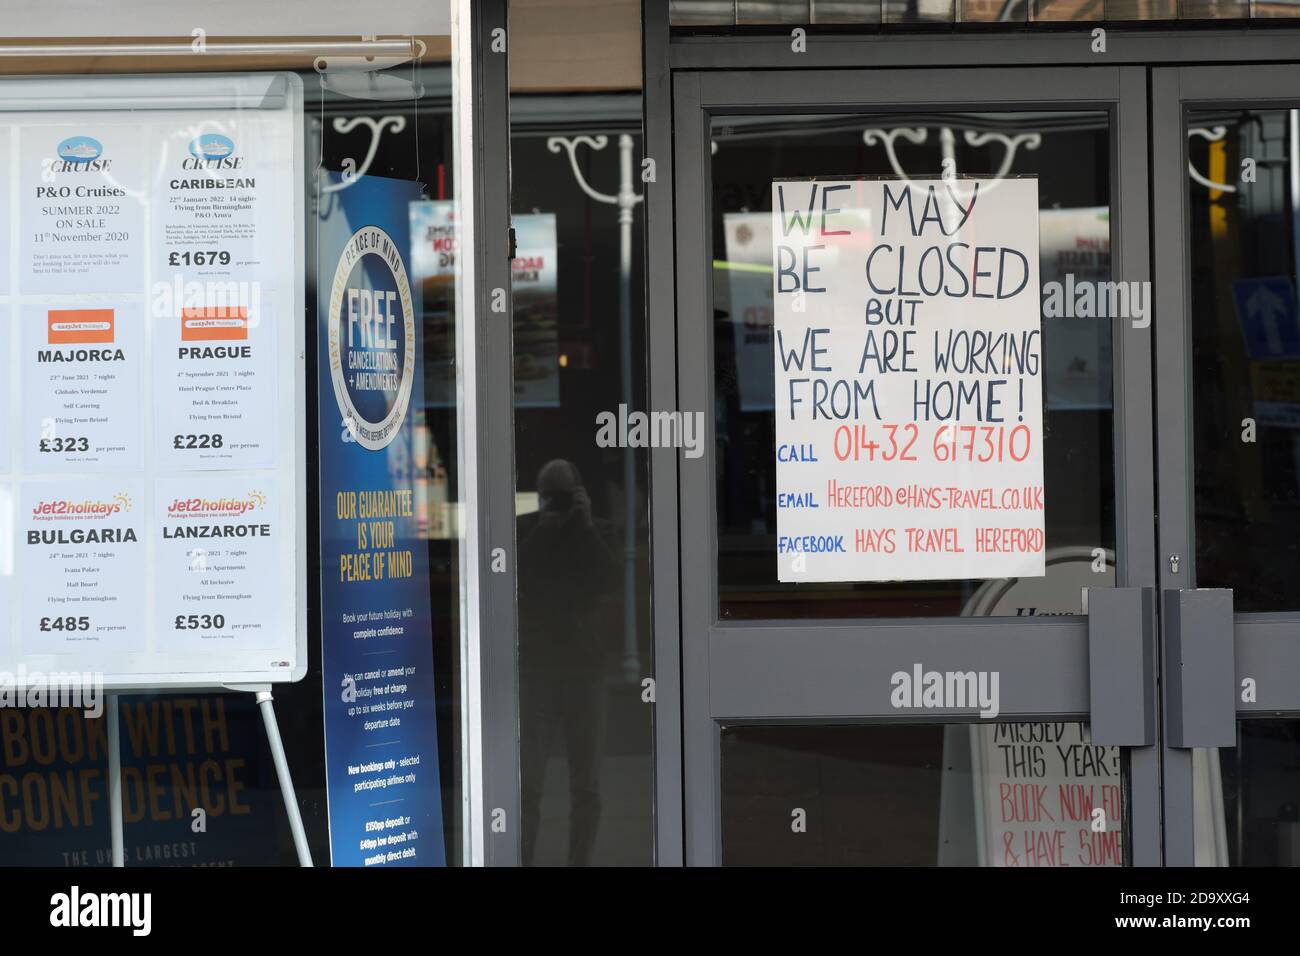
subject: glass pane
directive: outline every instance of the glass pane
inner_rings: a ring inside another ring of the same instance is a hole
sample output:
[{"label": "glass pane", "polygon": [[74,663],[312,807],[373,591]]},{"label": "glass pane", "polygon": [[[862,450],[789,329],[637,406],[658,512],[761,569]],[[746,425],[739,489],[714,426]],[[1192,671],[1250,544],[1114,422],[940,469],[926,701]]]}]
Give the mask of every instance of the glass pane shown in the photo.
[{"label": "glass pane", "polygon": [[[300,682],[274,685],[276,713],[315,865],[359,865],[376,823],[421,865],[462,862],[462,661],[459,451],[461,442],[455,361],[458,313],[455,209],[465,183],[454,149],[463,121],[453,67],[450,2],[423,7],[407,40],[390,40],[376,57],[321,40],[347,34],[331,4],[313,9],[318,35],[263,30],[258,54],[209,25],[204,56],[193,56],[187,40],[173,57],[141,55],[138,39],[119,54],[4,58],[4,74],[78,74],[78,106],[103,98],[107,74],[129,74],[139,90],[179,107],[178,89],[199,74],[296,74],[304,102],[285,142],[302,137],[301,170],[293,169],[291,149],[271,146],[248,116],[207,114],[201,102],[180,110],[108,108],[77,121],[120,143],[123,127],[136,147],[111,157],[113,173],[131,180],[138,161],[168,172],[129,200],[152,204],[153,242],[177,246],[173,253],[142,256],[135,235],[104,236],[86,249],[87,257],[141,256],[141,283],[127,292],[151,320],[143,331],[166,354],[165,335],[182,336],[180,305],[210,293],[213,276],[265,296],[269,327],[304,324],[308,381],[324,387],[307,405],[307,526],[308,672]],[[250,694],[125,694],[120,700],[127,865],[296,865],[296,855],[259,711]],[[106,721],[73,709],[23,708],[0,714],[0,821],[6,865],[109,865]],[[391,377],[382,373],[399,338],[414,378],[391,442],[376,450],[362,449],[332,391],[325,318],[343,241],[367,226],[381,226],[392,240],[400,267],[344,273],[340,285],[373,303],[368,293],[391,293],[386,334],[345,352],[357,373],[348,390],[365,411],[398,409]],[[243,330],[208,336],[189,326],[183,340],[225,339],[202,348],[223,355],[220,371],[192,364],[197,381],[262,376],[249,358],[264,347],[251,321]],[[32,230],[26,212],[0,216],[0,307],[8,336],[23,308],[10,277],[27,284],[16,236]],[[336,504],[366,494],[402,500],[399,514],[368,544],[358,544],[360,520]],[[189,33],[151,20],[171,14],[133,3],[113,12],[129,35],[165,45]],[[40,140],[58,105],[3,118],[3,155]],[[341,559],[363,550],[393,559],[391,582],[340,580]],[[290,204],[289,242],[268,246],[265,190]],[[371,707],[401,714],[401,723],[351,713],[339,692],[345,673]],[[247,551],[216,551],[239,589],[255,593],[265,582],[247,574]],[[373,757],[377,747],[401,766],[418,766],[397,784]],[[294,237],[304,242],[303,274],[267,280],[292,263]],[[366,676],[379,659],[407,674],[402,683]],[[286,568],[271,606],[294,601],[295,585]],[[16,196],[22,171],[5,166],[0,187]],[[207,259],[203,272],[179,275],[188,252]],[[191,812],[207,811],[208,836],[190,833]],[[288,23],[295,14],[266,8],[259,23]],[[252,477],[242,469],[209,473],[246,486]],[[232,585],[218,577],[185,583],[186,590]],[[15,469],[2,478],[6,497],[25,477]],[[410,299],[381,284],[391,278],[410,287]],[[89,294],[102,301],[101,278],[91,270]],[[431,214],[445,228],[421,230],[414,224]],[[163,296],[184,281],[184,303]],[[89,499],[95,475],[77,474]],[[234,261],[229,277],[220,268],[222,251]],[[302,312],[290,307],[301,280]],[[253,265],[267,270],[248,282]]]},{"label": "glass pane", "polygon": [[712,25],[733,26],[735,22],[735,0],[670,0],[670,24],[675,27],[708,26]]},{"label": "glass pane", "polygon": [[1024,24],[1028,18],[1029,0],[957,0],[958,20],[964,23]]},{"label": "glass pane", "polygon": [[1251,0],[1251,17],[1256,18],[1289,18],[1300,17],[1300,5],[1293,0]]},{"label": "glass pane", "polygon": [[1030,0],[1030,20],[1036,22],[1089,22],[1100,21],[1105,18],[1105,0]]},{"label": "glass pane", "polygon": [[1177,19],[1179,13],[1178,8],[1179,0],[1106,0],[1105,4],[1106,20],[1113,21],[1140,20],[1144,21]]},{"label": "glass pane", "polygon": [[[421,796],[409,785],[385,790],[384,801],[370,800],[361,810],[348,797],[359,790],[356,765],[369,767],[362,779],[386,776],[373,756],[378,747],[400,767],[436,747],[438,774],[415,773],[415,787],[441,780],[445,861],[463,863],[462,643],[460,429],[458,346],[461,328],[460,304],[470,288],[455,251],[462,234],[461,198],[468,171],[460,169],[456,145],[463,133],[451,35],[430,38],[427,62],[417,69],[405,64],[378,76],[355,72],[354,62],[331,57],[332,71],[314,85],[316,121],[308,149],[319,151],[323,173],[317,204],[318,298],[326,298],[339,245],[360,224],[395,224],[402,213],[410,283],[416,290],[417,385],[413,388],[409,427],[373,459],[357,459],[331,445],[338,408],[321,400],[321,498],[329,503],[357,486],[411,494],[411,514],[398,536],[417,540],[411,588],[383,587],[361,591],[326,576],[322,582],[326,750],[332,857],[337,866],[398,859],[367,831],[355,835],[353,828],[422,812]],[[397,704],[391,694],[401,686],[381,678],[377,659],[389,673],[400,664],[410,674],[415,700],[398,723],[364,717],[364,707],[339,713],[334,689],[350,674],[372,692],[371,712]],[[327,568],[357,546],[356,521],[337,520],[338,506],[329,506],[322,514],[322,562]],[[355,621],[395,614],[403,615],[402,641],[375,640],[397,630],[386,626],[358,646]],[[380,146],[368,169],[360,166],[372,139],[371,124],[388,122],[387,132],[375,132]],[[422,712],[423,673],[436,690],[436,715]],[[350,737],[344,718],[361,721],[362,737]],[[418,847],[415,860],[434,865],[439,858]],[[444,6],[444,22],[450,27],[450,6]],[[390,846],[397,846],[402,833],[392,833]],[[403,117],[403,126],[383,117]]]},{"label": "glass pane", "polygon": [[736,24],[741,25],[804,24],[809,23],[809,0],[736,0]]},{"label": "glass pane", "polygon": [[[653,673],[650,593],[648,457],[644,449],[598,447],[593,423],[599,413],[646,407],[643,218],[638,171],[642,157],[640,72],[623,69],[626,62],[571,50],[565,21],[528,14],[529,41],[511,45],[512,221],[518,244],[513,266],[515,443],[517,521],[522,859],[525,865],[647,865],[653,862],[653,708],[642,701],[641,680]],[[603,49],[640,49],[639,7],[628,3],[602,24]],[[512,12],[512,35],[522,35],[526,7]]]},{"label": "glass pane", "polygon": [[1008,174],[1034,174],[1039,182],[1040,269],[1043,286],[1071,290],[1110,279],[1110,141],[1106,115],[1096,112],[912,115],[905,122],[888,114],[719,117],[713,122],[712,207],[718,564],[721,615],[725,618],[883,617],[1079,613],[1080,587],[1114,583],[1114,483],[1111,382],[1111,320],[1047,310],[1042,320],[1047,574],[1041,578],[895,583],[790,584],[777,582],[770,187],[773,179],[853,172],[861,176],[936,175],[948,149],[960,175],[993,174],[1007,164]]},{"label": "glass pane", "polygon": [[1300,722],[1291,718],[1238,721],[1236,747],[1193,751],[1193,784],[1196,866],[1300,866]]},{"label": "glass pane", "polygon": [[940,25],[954,22],[956,0],[882,0],[883,8],[883,19],[885,24],[910,24],[914,25],[929,24]]},{"label": "glass pane", "polygon": [[1250,16],[1250,0],[1182,0],[1181,7],[1181,17],[1185,19],[1221,19],[1246,18]]},{"label": "glass pane", "polygon": [[1072,23],[1262,18],[1300,18],[1300,4],[1295,0],[862,0],[697,0],[671,0],[670,22],[675,29],[708,26],[811,24],[879,24],[883,15],[884,23],[917,26],[948,23],[957,22],[1016,25],[1026,22]]},{"label": "glass pane", "polygon": [[812,0],[812,23],[817,24],[835,25],[840,24],[879,24],[881,20],[881,0]]},{"label": "glass pane", "polygon": [[1190,111],[1187,116],[1192,352],[1196,567],[1197,586],[1232,588],[1237,612],[1300,610],[1293,572],[1300,553],[1300,321],[1296,309],[1297,239],[1300,232],[1300,115],[1296,110]]},{"label": "glass pane", "polygon": [[1091,745],[1085,724],[1059,722],[905,726],[728,726],[721,730],[723,863],[730,865],[985,866],[1120,866],[1125,850],[1124,793],[1121,749]]}]

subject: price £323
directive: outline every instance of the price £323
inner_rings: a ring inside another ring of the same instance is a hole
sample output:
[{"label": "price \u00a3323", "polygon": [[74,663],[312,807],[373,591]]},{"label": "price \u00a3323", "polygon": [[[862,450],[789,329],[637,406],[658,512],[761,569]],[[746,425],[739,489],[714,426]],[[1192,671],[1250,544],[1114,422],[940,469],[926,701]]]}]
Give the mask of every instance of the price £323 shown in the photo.
[{"label": "price \u00a3323", "polygon": [[38,447],[40,452],[45,453],[85,452],[89,449],[88,437],[65,437],[63,438],[56,438],[40,439]]}]

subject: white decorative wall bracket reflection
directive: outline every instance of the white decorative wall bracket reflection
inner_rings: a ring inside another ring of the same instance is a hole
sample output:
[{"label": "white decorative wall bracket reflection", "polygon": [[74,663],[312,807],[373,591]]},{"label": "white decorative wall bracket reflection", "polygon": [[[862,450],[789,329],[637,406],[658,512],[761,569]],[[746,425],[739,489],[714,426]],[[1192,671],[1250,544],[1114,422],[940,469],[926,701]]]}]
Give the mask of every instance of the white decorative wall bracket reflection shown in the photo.
[{"label": "white decorative wall bracket reflection", "polygon": [[[1037,132],[1010,134],[964,130],[963,138],[967,146],[978,148],[995,142],[1003,144],[1005,151],[1000,167],[987,178],[999,180],[1007,176],[1020,149],[1035,150],[1041,146],[1042,136]],[[904,180],[911,180],[898,158],[895,144],[899,137],[917,146],[928,142],[929,129],[899,127],[890,129],[871,128],[863,131],[862,135],[865,145],[883,145],[889,163],[896,176]],[[956,134],[951,127],[943,126],[938,130],[942,161],[940,172],[945,176],[956,176],[958,172],[956,161]]]},{"label": "white decorative wall bracket reflection", "polygon": [[[1234,193],[1238,191],[1236,185],[1215,182],[1202,174],[1195,168],[1189,158],[1188,163],[1188,174],[1192,180],[1210,189],[1222,191],[1228,193]],[[1226,126],[1219,125],[1212,127],[1190,127],[1187,131],[1187,138],[1198,137],[1212,143],[1221,141],[1226,136]]]},{"label": "white decorative wall bracket reflection", "polygon": [[387,115],[377,119],[369,116],[339,117],[333,118],[333,130],[340,135],[348,135],[360,125],[370,129],[370,143],[362,161],[355,169],[345,169],[343,177],[339,182],[322,186],[322,193],[333,193],[347,188],[366,175],[377,153],[379,145],[386,128],[390,129],[394,133],[401,133],[406,127],[406,118],[401,115]]},{"label": "white decorative wall bracket reflection", "polygon": [[604,150],[608,145],[609,137],[605,135],[565,137],[556,136],[547,138],[547,149],[553,153],[566,152],[575,178],[581,189],[595,201],[618,206],[620,210],[620,223],[631,223],[631,210],[645,198],[633,192],[632,155],[634,144],[633,137],[627,134],[619,134],[620,174],[619,193],[612,195],[603,193],[593,188],[586,180],[577,162],[576,150],[579,145],[584,145],[593,150]]}]

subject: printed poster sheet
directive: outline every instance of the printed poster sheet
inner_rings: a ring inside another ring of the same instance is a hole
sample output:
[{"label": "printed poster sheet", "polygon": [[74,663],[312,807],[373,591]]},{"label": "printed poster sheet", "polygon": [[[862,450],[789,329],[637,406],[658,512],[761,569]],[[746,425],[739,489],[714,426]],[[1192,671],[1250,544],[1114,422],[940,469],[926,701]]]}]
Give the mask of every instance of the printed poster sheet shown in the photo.
[{"label": "printed poster sheet", "polygon": [[517,239],[516,257],[512,262],[512,297],[514,312],[514,374],[516,407],[560,407],[556,219],[555,214],[529,214],[512,217]]},{"label": "printed poster sheet", "polygon": [[715,283],[726,283],[729,316],[734,332],[735,363],[740,410],[746,412],[771,412],[773,404],[772,315],[773,311],[772,252],[772,216],[767,213],[723,213],[726,256],[725,275],[715,274]]},{"label": "printed poster sheet", "polygon": [[[318,447],[320,452],[321,664],[331,865],[377,867],[445,864],[438,744],[438,694],[434,670],[434,625],[427,532],[419,521],[419,480],[426,474],[428,433],[415,407],[420,384],[425,381],[421,292],[429,286],[411,281],[412,233],[421,255],[432,252],[431,240],[455,236],[440,227],[454,222],[453,210],[420,202],[421,183],[367,175],[336,191],[319,205],[318,272],[323,293],[318,299]],[[341,179],[332,172],[324,181],[336,186]]]},{"label": "printed poster sheet", "polygon": [[455,281],[459,234],[456,203],[451,200],[413,200],[409,206],[411,282],[422,305],[422,324],[426,351],[424,400],[421,404],[433,407],[448,407],[456,403]]},{"label": "printed poster sheet", "polygon": [[101,671],[121,683],[141,674],[163,686],[172,674],[293,673],[298,641],[295,568],[297,547],[296,342],[301,335],[294,182],[300,109],[212,110],[55,110],[5,114],[0,143],[6,174],[0,193],[0,341],[6,341],[11,386],[0,390],[0,532],[0,602],[11,623],[0,666],[57,671]]},{"label": "printed poster sheet", "polygon": [[[516,233],[516,255],[512,262],[512,294],[514,341],[514,386],[516,408],[559,408],[559,356],[557,220],[554,213],[516,214],[511,221]],[[459,231],[454,200],[418,201],[410,202],[411,260],[412,278],[422,301],[424,334],[427,341],[426,406],[439,408],[454,404],[456,391],[454,294]]]},{"label": "printed poster sheet", "polygon": [[772,239],[779,580],[783,581],[937,580],[1043,575],[1044,559],[1042,333],[1040,328],[1037,181],[1031,178],[968,180],[778,180],[773,183]]},{"label": "printed poster sheet", "polygon": [[[1112,344],[1109,320],[1067,316],[1048,318],[1044,333],[1050,345],[1045,352],[1046,374],[1046,404],[1049,409],[1074,410],[1109,409],[1112,404]],[[1085,284],[1111,281],[1110,220],[1108,207],[1081,207],[1062,209],[1044,209],[1039,212],[1041,277],[1043,284],[1057,282],[1066,303],[1075,301],[1074,289]]]}]

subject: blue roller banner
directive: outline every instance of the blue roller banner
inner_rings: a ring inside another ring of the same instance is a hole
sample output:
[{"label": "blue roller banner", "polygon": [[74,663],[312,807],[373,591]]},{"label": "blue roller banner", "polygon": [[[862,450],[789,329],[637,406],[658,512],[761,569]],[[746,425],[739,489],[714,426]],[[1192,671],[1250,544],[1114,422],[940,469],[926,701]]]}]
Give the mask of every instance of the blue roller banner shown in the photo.
[{"label": "blue roller banner", "polygon": [[[420,184],[367,175],[333,192],[321,191],[317,265],[322,654],[326,772],[332,866],[444,865],[427,542],[417,534],[416,465],[413,456],[414,409],[422,398],[419,287],[410,281],[409,207],[420,195]],[[340,184],[337,174],[326,174],[323,183]]]}]

